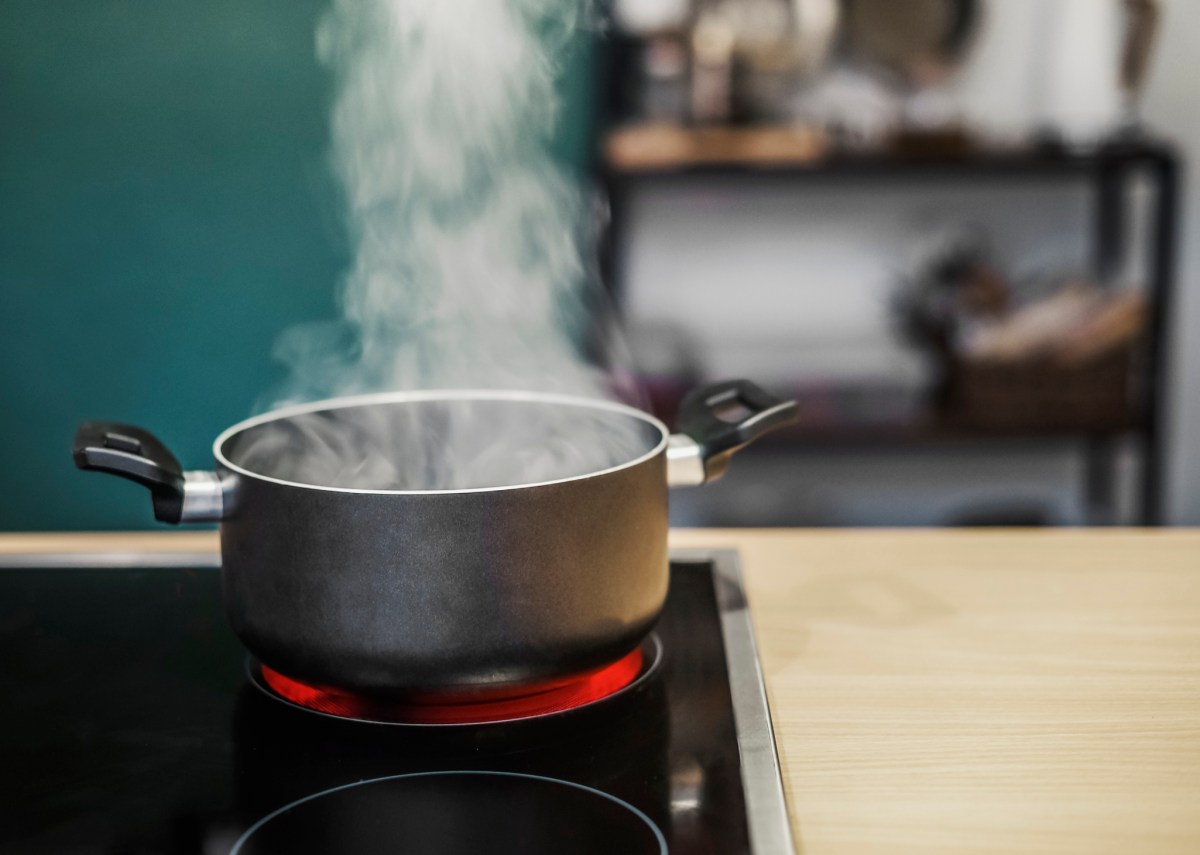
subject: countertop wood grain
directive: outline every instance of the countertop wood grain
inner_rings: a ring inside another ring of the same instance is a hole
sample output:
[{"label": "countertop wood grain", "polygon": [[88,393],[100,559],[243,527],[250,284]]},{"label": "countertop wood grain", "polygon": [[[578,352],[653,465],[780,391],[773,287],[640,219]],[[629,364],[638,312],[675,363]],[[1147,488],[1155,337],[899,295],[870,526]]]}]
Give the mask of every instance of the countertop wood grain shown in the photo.
[{"label": "countertop wood grain", "polygon": [[[733,547],[740,551],[766,676],[798,850],[805,855],[903,853],[1200,853],[1200,532],[1111,530],[995,533],[962,531],[676,531],[672,532],[673,547]],[[120,535],[0,535],[0,553],[82,551],[213,551],[217,544],[215,532]]]}]

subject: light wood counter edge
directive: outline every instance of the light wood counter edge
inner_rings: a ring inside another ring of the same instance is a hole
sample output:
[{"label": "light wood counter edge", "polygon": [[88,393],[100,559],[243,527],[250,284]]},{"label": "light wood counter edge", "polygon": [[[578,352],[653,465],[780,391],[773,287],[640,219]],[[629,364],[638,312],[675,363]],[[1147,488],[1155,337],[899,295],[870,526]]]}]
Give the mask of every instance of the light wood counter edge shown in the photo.
[{"label": "light wood counter edge", "polygon": [[[911,542],[920,539],[961,542],[982,537],[1026,540],[1049,539],[1058,541],[1074,539],[1097,541],[1134,538],[1200,543],[1200,529],[1169,529],[1109,528],[1097,529],[853,529],[671,529],[670,544],[673,548],[766,549],[773,553],[780,548],[814,540],[867,539],[898,539]],[[12,555],[29,554],[106,552],[216,552],[220,548],[218,531],[163,530],[128,532],[18,532],[0,533],[0,554]]]},{"label": "light wood counter edge", "polygon": [[165,530],[136,532],[29,532],[0,534],[0,555],[23,555],[106,553],[215,553],[219,551],[219,536],[217,531],[191,531]]}]

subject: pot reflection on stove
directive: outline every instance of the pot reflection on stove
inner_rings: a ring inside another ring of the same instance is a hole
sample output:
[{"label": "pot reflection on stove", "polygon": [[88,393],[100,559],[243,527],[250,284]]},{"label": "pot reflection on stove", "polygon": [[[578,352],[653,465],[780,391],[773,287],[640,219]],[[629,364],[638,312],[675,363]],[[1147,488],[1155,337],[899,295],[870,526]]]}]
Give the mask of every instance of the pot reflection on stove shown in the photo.
[{"label": "pot reflection on stove", "polygon": [[678,822],[680,818],[692,817],[698,813],[703,803],[703,790],[705,782],[705,772],[699,763],[694,760],[672,771],[670,778],[670,809],[674,821]]},{"label": "pot reflection on stove", "polygon": [[252,659],[247,660],[246,672],[249,682],[269,697],[290,706],[338,720],[350,719],[365,723],[418,727],[467,726],[520,722],[576,715],[592,707],[609,708],[622,695],[635,693],[640,685],[657,676],[663,661],[663,646],[657,635],[652,633],[642,644],[613,663],[557,680],[477,689],[467,692],[410,693],[404,696],[378,697],[297,682]]}]

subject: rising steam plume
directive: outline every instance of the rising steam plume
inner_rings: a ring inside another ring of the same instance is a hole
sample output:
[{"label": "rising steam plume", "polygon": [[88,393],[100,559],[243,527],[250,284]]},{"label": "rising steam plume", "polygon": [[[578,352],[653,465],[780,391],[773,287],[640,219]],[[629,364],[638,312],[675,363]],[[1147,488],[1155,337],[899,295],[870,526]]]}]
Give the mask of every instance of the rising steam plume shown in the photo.
[{"label": "rising steam plume", "polygon": [[[288,330],[275,351],[292,374],[272,405],[377,391],[468,388],[537,390],[610,397],[613,376],[582,356],[581,345],[593,304],[583,196],[546,150],[559,110],[554,83],[560,56],[586,12],[582,0],[335,0],[317,29],[317,52],[338,81],[332,120],[332,161],[342,189],[354,256],[340,293],[341,321]],[[443,488],[521,481],[527,475],[495,468],[505,456],[529,457],[529,411],[489,407],[485,417],[461,404],[437,414],[438,447],[421,450],[451,464],[405,463],[415,448],[397,446],[399,436],[424,438],[427,415],[390,413],[358,418],[352,430],[326,423],[305,426],[306,440],[264,434],[247,458],[271,469],[284,468],[292,479],[347,486]],[[645,450],[645,433],[609,419],[576,442],[580,426],[578,413],[563,416],[568,424],[541,427],[541,445],[554,449],[523,465],[541,477],[574,474],[622,462]],[[493,461],[481,467],[480,453]]]},{"label": "rising steam plume", "polygon": [[276,353],[293,371],[282,400],[308,400],[364,391],[461,387],[531,388],[598,393],[602,379],[577,356],[589,273],[582,241],[583,213],[581,192],[545,150],[559,111],[554,83],[558,60],[582,13],[578,0],[336,0],[318,28],[318,55],[335,73],[338,89],[332,119],[332,161],[342,187],[355,258],[340,293],[343,324],[293,330],[281,337]]}]

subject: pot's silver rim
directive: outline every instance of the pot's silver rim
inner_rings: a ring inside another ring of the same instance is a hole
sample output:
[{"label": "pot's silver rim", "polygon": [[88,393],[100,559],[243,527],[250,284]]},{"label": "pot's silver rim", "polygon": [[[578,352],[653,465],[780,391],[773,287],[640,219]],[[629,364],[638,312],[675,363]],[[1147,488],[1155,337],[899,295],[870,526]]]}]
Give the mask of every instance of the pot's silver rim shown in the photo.
[{"label": "pot's silver rim", "polygon": [[[605,400],[558,393],[512,390],[465,390],[429,390],[377,393],[333,398],[280,408],[235,424],[223,431],[214,441],[213,454],[219,466],[241,476],[289,487],[326,492],[371,495],[454,495],[519,490],[587,480],[635,467],[665,452],[670,433],[665,424],[650,414],[630,406]],[[528,402],[572,406],[621,414],[637,419],[659,431],[659,439],[652,449],[633,459],[608,468],[565,478],[491,487],[421,490],[397,490],[333,487],[285,480],[254,472],[231,462],[223,453],[222,446],[235,435],[254,427],[303,414],[370,405],[454,400],[482,400]]]}]

